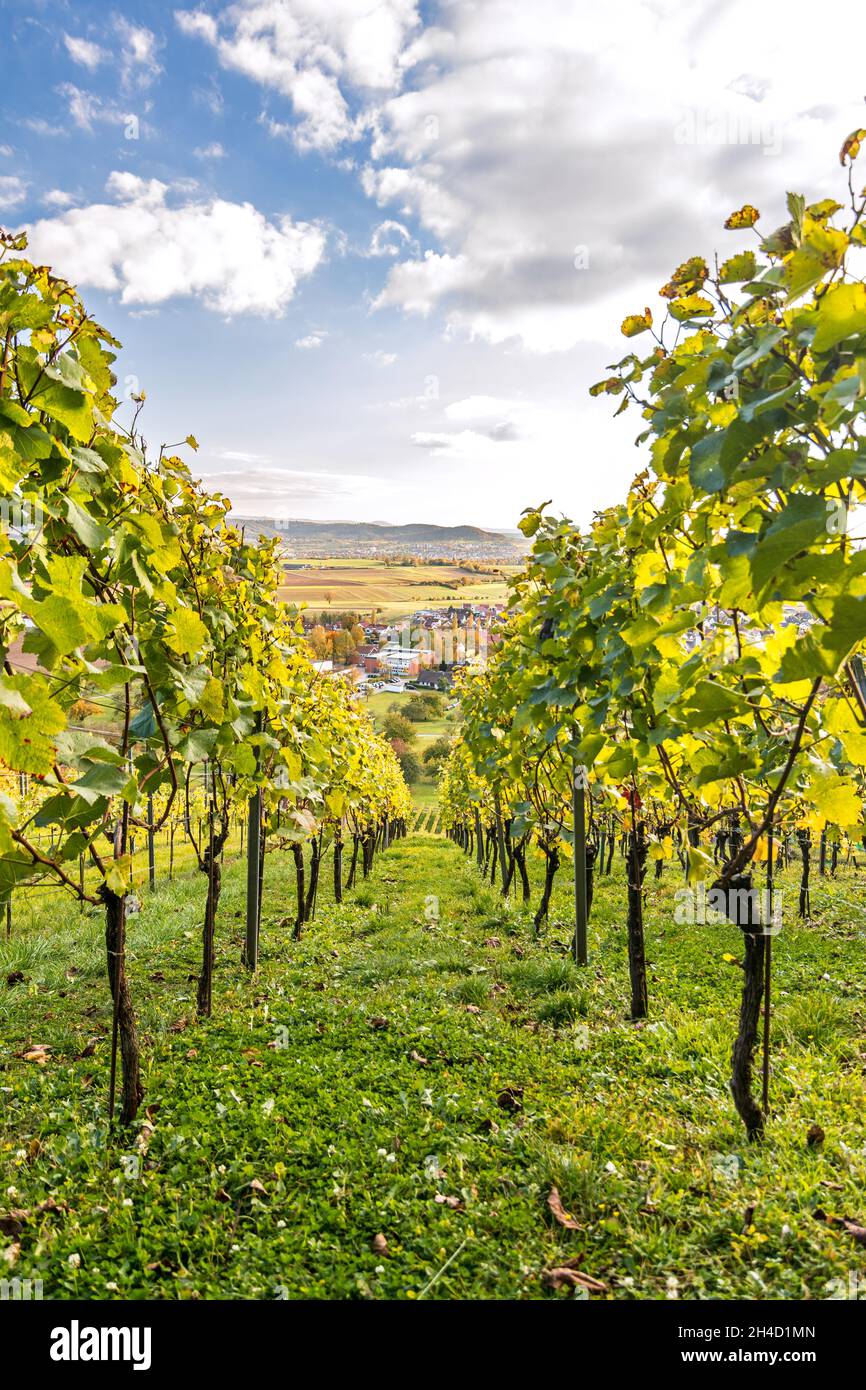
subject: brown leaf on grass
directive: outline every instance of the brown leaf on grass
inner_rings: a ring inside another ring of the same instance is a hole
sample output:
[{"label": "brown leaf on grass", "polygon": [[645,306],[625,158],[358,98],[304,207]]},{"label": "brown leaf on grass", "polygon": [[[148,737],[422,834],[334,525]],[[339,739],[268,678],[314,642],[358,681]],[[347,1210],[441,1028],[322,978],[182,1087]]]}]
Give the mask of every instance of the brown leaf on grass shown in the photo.
[{"label": "brown leaf on grass", "polygon": [[375,1254],[384,1255],[388,1253],[388,1244],[386,1238],[382,1233],[378,1233],[373,1238],[371,1242],[371,1249]]},{"label": "brown leaf on grass", "polygon": [[29,1144],[27,1150],[26,1163],[31,1164],[37,1161],[44,1151],[41,1141],[38,1137],[34,1137]]},{"label": "brown leaf on grass", "polygon": [[101,1039],[97,1038],[90,1038],[81,1053],[77,1054],[75,1060],[81,1060],[94,1055],[97,1046]]},{"label": "brown leaf on grass", "polygon": [[14,1268],[20,1255],[21,1247],[19,1242],[13,1242],[0,1253],[0,1259],[10,1269]]},{"label": "brown leaf on grass", "polygon": [[71,964],[65,971],[65,975],[67,979],[71,980],[80,974],[79,968]]},{"label": "brown leaf on grass", "polygon": [[568,1260],[557,1266],[542,1271],[541,1275],[542,1281],[546,1287],[556,1290],[566,1287],[574,1288],[579,1287],[590,1293],[601,1294],[607,1292],[607,1284],[581,1271],[577,1266],[577,1260]]},{"label": "brown leaf on grass", "polygon": [[555,1221],[565,1229],[574,1230],[581,1230],[581,1226],[564,1207],[557,1187],[553,1184],[547,1198],[547,1206]]},{"label": "brown leaf on grass", "polygon": [[5,1213],[0,1213],[0,1233],[13,1237],[18,1235],[26,1222],[36,1216],[49,1212],[68,1212],[68,1207],[66,1203],[58,1203],[55,1198],[49,1197],[35,1207],[28,1209],[12,1209]]},{"label": "brown leaf on grass", "polygon": [[756,1208],[756,1205],[749,1205],[745,1210],[743,1220],[742,1233],[746,1234],[753,1225]]},{"label": "brown leaf on grass", "polygon": [[815,1148],[821,1145],[826,1137],[824,1129],[818,1123],[813,1123],[809,1128],[806,1135],[806,1145],[810,1148]]},{"label": "brown leaf on grass", "polygon": [[465,1005],[465,1011],[470,1014],[478,1015],[482,1012],[480,1007],[472,1004]]},{"label": "brown leaf on grass", "polygon": [[231,1202],[231,1197],[224,1187],[219,1187],[215,1195],[217,1200],[223,1202]]},{"label": "brown leaf on grass", "polygon": [[368,1021],[368,1026],[374,1030],[381,1030],[389,1028],[389,1023],[388,1019],[382,1016],[373,1016]]},{"label": "brown leaf on grass", "polygon": [[433,1200],[440,1205],[444,1205],[454,1210],[465,1211],[465,1207],[459,1198],[455,1196],[440,1193],[436,1193]]},{"label": "brown leaf on grass", "polygon": [[178,1034],[186,1030],[189,1025],[189,1019],[185,1016],[183,1016],[168,1027],[168,1032],[175,1034]]},{"label": "brown leaf on grass", "polygon": [[164,972],[160,970],[150,973],[149,979],[154,982],[160,982],[164,981],[166,977]]},{"label": "brown leaf on grass", "polygon": [[9,973],[6,978],[7,986],[11,988],[17,984],[24,982],[25,977],[22,971],[18,970]]},{"label": "brown leaf on grass", "polygon": [[186,1060],[195,1060],[198,1056],[198,1052],[196,1048],[191,1048],[185,1053]]},{"label": "brown leaf on grass", "polygon": [[855,1220],[846,1216],[839,1216],[828,1214],[819,1208],[813,1213],[815,1219],[823,1222],[832,1227],[840,1228],[848,1234],[859,1244],[866,1245],[866,1227],[859,1219]]},{"label": "brown leaf on grass", "polygon": [[490,948],[497,948],[501,946],[501,938],[494,936],[492,936],[484,940],[484,946]]},{"label": "brown leaf on grass", "polygon": [[503,1089],[497,1097],[497,1105],[503,1109],[515,1113],[522,1109],[523,1087],[515,1086],[508,1086]]},{"label": "brown leaf on grass", "polygon": [[409,1055],[409,1060],[423,1066],[428,1065],[428,1059],[415,1050],[413,1049]]},{"label": "brown leaf on grass", "polygon": [[267,1195],[266,1189],[259,1179],[255,1178],[248,1184],[249,1189],[259,1195]]},{"label": "brown leaf on grass", "polygon": [[24,1060],[33,1061],[40,1065],[44,1065],[50,1058],[52,1048],[48,1045],[34,1044],[25,1051],[22,1055]]}]

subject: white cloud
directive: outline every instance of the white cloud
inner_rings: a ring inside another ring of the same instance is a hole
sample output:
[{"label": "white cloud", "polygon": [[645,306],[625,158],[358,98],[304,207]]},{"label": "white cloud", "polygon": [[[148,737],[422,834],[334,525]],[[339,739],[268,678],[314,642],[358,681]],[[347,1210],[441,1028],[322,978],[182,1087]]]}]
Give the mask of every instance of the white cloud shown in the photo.
[{"label": "white cloud", "polygon": [[75,63],[81,63],[83,68],[88,68],[91,73],[108,57],[106,50],[100,48],[99,43],[93,43],[88,39],[77,39],[70,33],[64,33],[63,39],[67,52]]},{"label": "white cloud", "polygon": [[[202,39],[214,48],[222,67],[241,72],[260,85],[289,100],[294,118],[288,131],[299,149],[331,150],[359,135],[364,126],[363,114],[351,110],[370,95],[399,91],[406,59],[406,44],[419,26],[416,0],[328,0],[244,0],[223,10],[217,18],[199,11],[175,11],[176,22],[185,35]],[[271,133],[283,133],[284,122],[276,121]]]},{"label": "white cloud", "polygon": [[20,123],[27,129],[42,137],[49,138],[68,135],[68,129],[61,125],[51,123],[40,117],[28,117],[22,119]]},{"label": "white cloud", "polygon": [[398,355],[393,352],[388,352],[381,349],[378,349],[371,353],[363,354],[364,360],[369,362],[374,365],[385,367],[393,365],[398,359]]},{"label": "white cloud", "polygon": [[63,40],[69,56],[77,63],[93,71],[109,56],[104,49],[98,44],[82,37],[76,37],[64,33]]},{"label": "white cloud", "polygon": [[122,84],[127,89],[135,88],[142,89],[150,85],[161,73],[162,69],[157,59],[159,44],[153,32],[144,26],[133,23],[121,16],[115,16],[114,25],[118,40],[117,51]]},{"label": "white cloud", "polygon": [[390,498],[394,491],[394,485],[383,478],[370,475],[322,471],[310,469],[274,466],[269,468],[251,467],[235,470],[204,471],[204,481],[208,487],[218,489],[231,498],[233,511],[236,516],[251,515],[275,518],[299,516],[298,508],[328,512],[329,507],[336,501],[348,512],[356,502],[366,501],[371,497]]},{"label": "white cloud", "polygon": [[374,303],[374,307],[400,306],[410,312],[427,315],[443,297],[471,283],[471,264],[465,256],[441,255],[428,250],[421,261],[402,262],[394,266],[382,291]]},{"label": "white cloud", "polygon": [[202,160],[217,160],[225,157],[225,150],[220,142],[213,142],[205,146],[194,148],[192,152],[195,157]]},{"label": "white cloud", "polygon": [[324,257],[325,235],[314,223],[294,222],[287,214],[270,221],[250,203],[233,203],[221,199],[168,201],[178,191],[155,179],[147,181],[127,172],[113,172],[106,188],[113,201],[70,210],[57,217],[38,221],[29,232],[32,255],[74,282],[118,294],[125,305],[156,305],[177,296],[194,296],[210,309],[228,315],[245,313],[279,317],[295,294],[299,281],[313,272]]},{"label": "white cloud", "polygon": [[[71,83],[64,83],[57,88],[58,94],[65,98],[68,104],[69,114],[74,124],[91,134],[95,124],[122,124],[129,119],[128,114],[111,101],[105,101],[95,94],[86,91]],[[57,130],[43,133],[62,133]]]},{"label": "white cloud", "polygon": [[27,184],[16,175],[5,175],[0,177],[0,210],[13,210],[24,202],[27,190]]},{"label": "white cloud", "polygon": [[413,243],[410,231],[401,223],[392,219],[386,219],[377,225],[373,230],[366,253],[369,257],[396,256]]},{"label": "white cloud", "polygon": [[326,332],[321,330],[315,330],[309,334],[295,340],[295,346],[300,349],[305,350],[310,350],[319,348],[328,336]]},{"label": "white cloud", "polygon": [[438,180],[438,176],[417,173],[405,168],[394,167],[376,168],[368,166],[363,170],[361,180],[364,191],[382,207],[396,202],[404,214],[417,216],[426,227],[439,237],[446,237],[459,227],[462,215],[458,204]]},{"label": "white cloud", "polygon": [[[503,0],[470,5],[461,0],[441,0],[437,14],[442,29],[435,34],[436,61],[416,66],[404,91],[383,100],[368,119],[375,136],[361,185],[376,204],[416,218],[446,264],[418,256],[393,268],[376,303],[428,314],[440,301],[450,329],[497,344],[515,340],[537,351],[564,350],[599,336],[611,339],[624,312],[643,304],[684,256],[725,244],[721,224],[728,210],[776,186],[780,213],[785,188],[807,186],[814,197],[840,188],[832,179],[833,156],[845,132],[862,123],[862,76],[855,44],[841,49],[832,36],[845,24],[846,0],[829,0],[820,31],[780,32],[769,8],[734,0],[721,8],[704,1],[688,8],[671,0],[637,0],[593,10],[546,0],[525,7]],[[743,72],[742,34],[747,29],[749,71]],[[578,247],[587,252],[581,270],[574,266]]]},{"label": "white cloud", "polygon": [[67,191],[59,189],[52,189],[44,193],[41,200],[47,206],[59,209],[65,209],[75,204],[78,200],[77,196]]}]

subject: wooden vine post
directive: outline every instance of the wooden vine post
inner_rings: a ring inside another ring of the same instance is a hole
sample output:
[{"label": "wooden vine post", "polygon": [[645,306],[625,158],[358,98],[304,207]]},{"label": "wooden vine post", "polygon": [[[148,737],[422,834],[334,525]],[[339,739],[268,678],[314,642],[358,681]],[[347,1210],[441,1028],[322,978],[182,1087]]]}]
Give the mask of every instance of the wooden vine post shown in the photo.
[{"label": "wooden vine post", "polygon": [[585,966],[588,960],[587,941],[587,875],[586,852],[586,799],[587,770],[582,764],[574,764],[572,782],[573,833],[574,837],[574,880],[575,928],[573,945],[574,957],[577,964]]}]

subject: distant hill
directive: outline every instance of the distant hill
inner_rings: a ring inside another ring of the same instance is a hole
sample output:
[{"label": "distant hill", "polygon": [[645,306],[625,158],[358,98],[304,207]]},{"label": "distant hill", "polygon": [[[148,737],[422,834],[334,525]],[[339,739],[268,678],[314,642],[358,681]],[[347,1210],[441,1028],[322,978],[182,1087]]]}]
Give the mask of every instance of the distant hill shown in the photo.
[{"label": "distant hill", "polygon": [[289,543],[299,544],[310,541],[320,544],[328,541],[381,543],[385,545],[413,544],[448,545],[459,543],[486,545],[502,544],[507,538],[501,533],[469,525],[441,526],[424,523],[393,525],[378,523],[294,519],[278,522],[271,518],[233,516],[236,524],[258,529],[264,535],[277,535]]}]

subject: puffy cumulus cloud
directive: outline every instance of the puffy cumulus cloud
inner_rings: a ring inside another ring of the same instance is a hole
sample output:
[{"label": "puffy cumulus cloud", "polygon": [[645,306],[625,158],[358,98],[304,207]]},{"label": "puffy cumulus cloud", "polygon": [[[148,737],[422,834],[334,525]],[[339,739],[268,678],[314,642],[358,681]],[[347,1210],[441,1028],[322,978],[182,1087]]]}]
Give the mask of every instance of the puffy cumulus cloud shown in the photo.
[{"label": "puffy cumulus cloud", "polygon": [[[499,344],[513,338],[540,352],[567,349],[582,341],[614,337],[623,312],[643,304],[684,256],[725,244],[721,224],[727,211],[770,186],[779,190],[778,206],[765,208],[768,220],[783,211],[784,189],[806,187],[817,196],[840,188],[832,178],[835,151],[847,130],[862,123],[862,70],[856,46],[840,46],[835,36],[845,28],[846,0],[828,0],[821,30],[781,31],[773,9],[735,0],[721,8],[705,0],[685,8],[675,0],[637,0],[589,9],[548,0],[522,7],[511,0],[487,0],[482,6],[442,0],[433,45],[437,61],[420,62],[405,89],[381,102],[373,118],[371,158],[361,184],[377,204],[415,217],[440,257],[418,256],[394,265],[376,302],[427,315],[441,300],[450,328]],[[747,33],[748,71],[744,71],[743,37]]]},{"label": "puffy cumulus cloud", "polygon": [[2,175],[0,179],[0,210],[13,210],[24,202],[27,191],[27,184],[19,177],[15,175]]},{"label": "puffy cumulus cloud", "polygon": [[294,116],[293,123],[273,122],[272,134],[289,133],[299,149],[331,150],[361,133],[365,118],[353,108],[371,96],[399,90],[409,40],[420,24],[415,0],[289,0],[241,0],[214,16],[201,10],[176,10],[175,20],[183,33],[212,45],[223,68],[241,72],[261,86],[290,100]]},{"label": "puffy cumulus cloud", "polygon": [[429,174],[420,174],[405,168],[395,167],[375,168],[368,166],[361,172],[362,189],[382,207],[396,203],[404,214],[417,216],[423,224],[439,237],[446,237],[457,230],[462,219],[462,213],[458,204],[441,184],[441,171],[431,165]]},{"label": "puffy cumulus cloud", "polygon": [[465,256],[453,256],[427,251],[422,260],[401,262],[394,266],[382,291],[374,302],[374,307],[399,306],[411,312],[427,315],[442,298],[472,283],[473,274],[471,264]]},{"label": "puffy cumulus cloud", "polygon": [[29,231],[31,255],[76,283],[119,294],[122,302],[134,306],[159,304],[177,296],[194,296],[210,309],[225,314],[281,315],[294,295],[299,281],[313,272],[325,254],[325,235],[320,227],[282,216],[270,221],[250,203],[231,203],[218,198],[199,202],[157,180],[144,180],[128,172],[113,172],[106,186],[112,201],[68,210],[58,217],[38,221]]},{"label": "puffy cumulus cloud", "polygon": [[77,196],[65,190],[59,189],[52,189],[43,193],[41,201],[47,206],[58,209],[65,209],[75,204],[78,200]]}]

